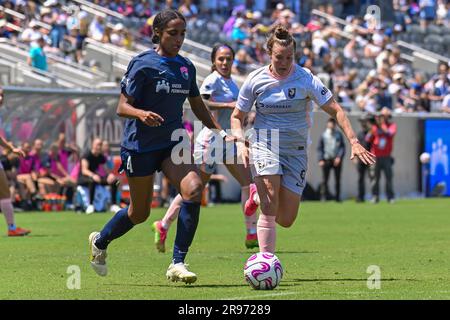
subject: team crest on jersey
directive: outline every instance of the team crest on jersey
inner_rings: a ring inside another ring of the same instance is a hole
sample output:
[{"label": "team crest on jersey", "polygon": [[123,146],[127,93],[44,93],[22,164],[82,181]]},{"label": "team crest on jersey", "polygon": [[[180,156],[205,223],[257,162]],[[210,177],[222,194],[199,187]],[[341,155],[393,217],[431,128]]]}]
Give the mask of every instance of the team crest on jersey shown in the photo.
[{"label": "team crest on jersey", "polygon": [[188,68],[184,66],[180,68],[180,70],[182,77],[186,80],[188,80],[189,76],[188,72]]},{"label": "team crest on jersey", "polygon": [[296,93],[296,88],[289,88],[288,91],[288,96],[291,100],[292,99],[295,97]]}]

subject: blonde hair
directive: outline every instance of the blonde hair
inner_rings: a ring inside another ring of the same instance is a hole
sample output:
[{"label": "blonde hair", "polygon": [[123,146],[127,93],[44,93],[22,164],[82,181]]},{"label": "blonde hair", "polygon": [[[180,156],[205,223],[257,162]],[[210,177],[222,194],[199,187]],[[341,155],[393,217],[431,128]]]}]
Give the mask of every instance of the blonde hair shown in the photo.
[{"label": "blonde hair", "polygon": [[266,43],[267,50],[269,55],[273,54],[272,53],[273,47],[275,43],[276,43],[284,47],[288,47],[292,44],[294,47],[294,52],[296,49],[296,42],[294,38],[287,28],[280,24],[274,27],[269,38],[268,39]]}]

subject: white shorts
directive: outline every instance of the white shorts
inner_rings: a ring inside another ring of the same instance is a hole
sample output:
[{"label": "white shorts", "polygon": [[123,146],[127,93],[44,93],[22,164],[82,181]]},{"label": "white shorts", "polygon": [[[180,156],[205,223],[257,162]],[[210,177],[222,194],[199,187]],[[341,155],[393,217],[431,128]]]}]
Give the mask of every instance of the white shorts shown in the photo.
[{"label": "white shorts", "polygon": [[236,156],[237,152],[235,144],[230,142],[225,143],[222,137],[216,134],[207,128],[203,128],[196,138],[194,148],[193,158],[196,165],[200,167],[202,171],[208,174],[214,174],[218,164],[229,164],[236,163]]},{"label": "white shorts", "polygon": [[261,146],[262,145],[252,145],[250,152],[251,164],[251,170],[253,177],[272,175],[281,175],[281,185],[293,192],[301,196],[306,185],[307,161],[307,155],[306,150],[299,150],[296,152],[282,153],[284,152],[275,153],[269,149]]}]

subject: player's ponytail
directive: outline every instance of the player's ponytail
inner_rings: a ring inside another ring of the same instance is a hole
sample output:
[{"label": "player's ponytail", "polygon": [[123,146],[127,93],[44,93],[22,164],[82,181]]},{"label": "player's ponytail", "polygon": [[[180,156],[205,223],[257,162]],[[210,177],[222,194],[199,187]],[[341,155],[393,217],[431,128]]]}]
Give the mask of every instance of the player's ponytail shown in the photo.
[{"label": "player's ponytail", "polygon": [[155,17],[153,21],[153,32],[152,41],[155,45],[156,44],[160,43],[160,35],[161,37],[163,31],[166,27],[169,22],[173,20],[180,19],[184,21],[186,24],[186,20],[185,17],[179,12],[171,9],[167,9],[158,13]]},{"label": "player's ponytail", "polygon": [[284,47],[289,47],[292,43],[294,47],[294,52],[296,49],[296,42],[294,38],[287,28],[280,24],[274,27],[266,43],[267,50],[269,54],[270,55],[271,55],[274,44],[276,43]]}]

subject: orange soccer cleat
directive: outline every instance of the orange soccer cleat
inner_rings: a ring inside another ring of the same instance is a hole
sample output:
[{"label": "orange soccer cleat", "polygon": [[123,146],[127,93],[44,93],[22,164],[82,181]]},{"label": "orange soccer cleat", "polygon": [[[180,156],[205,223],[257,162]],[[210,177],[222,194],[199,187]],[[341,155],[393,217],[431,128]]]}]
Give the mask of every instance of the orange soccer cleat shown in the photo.
[{"label": "orange soccer cleat", "polygon": [[14,230],[8,230],[8,236],[10,237],[25,236],[31,233],[31,230],[23,229],[18,227]]}]

